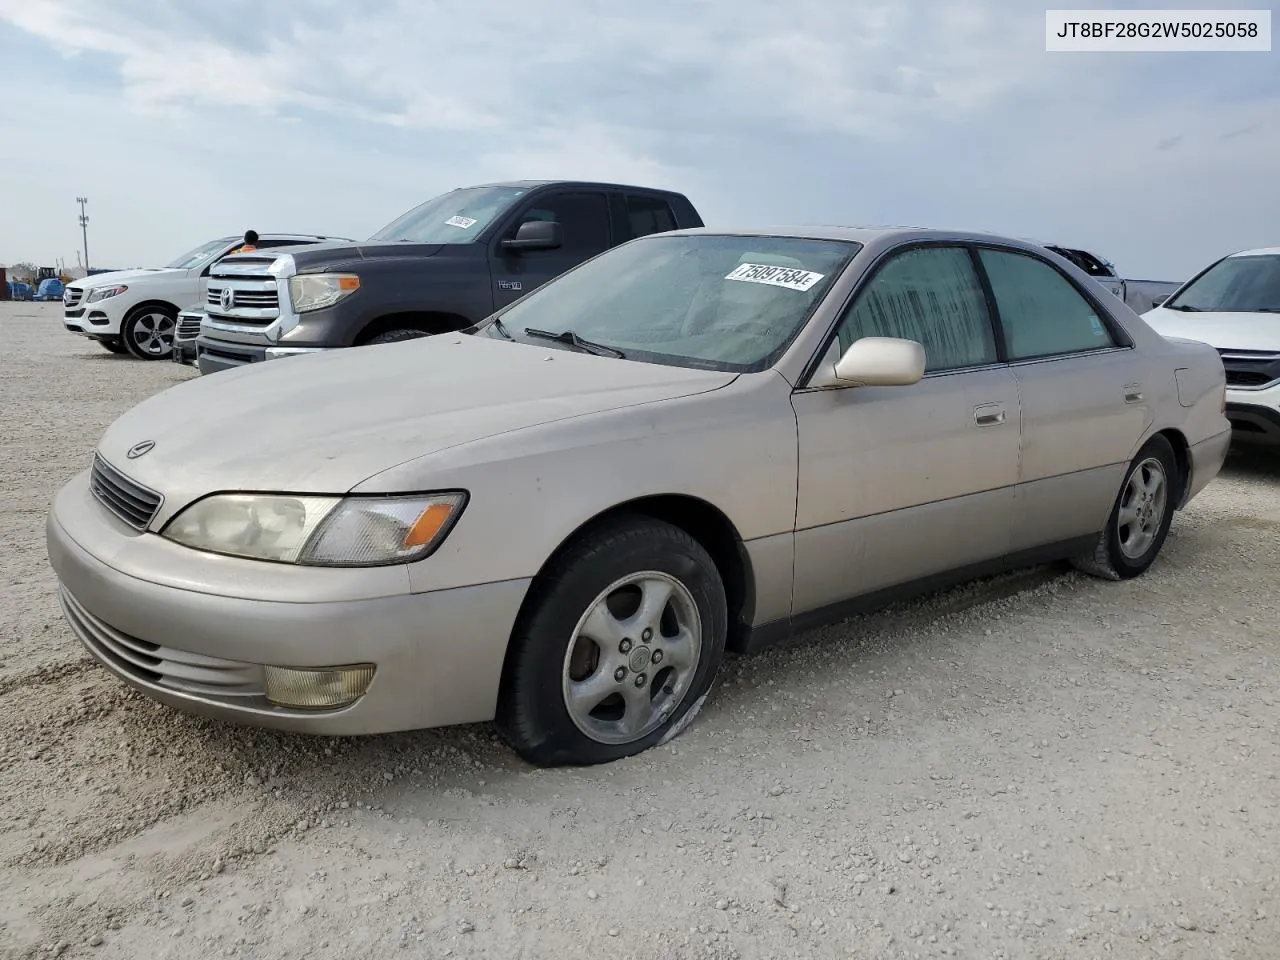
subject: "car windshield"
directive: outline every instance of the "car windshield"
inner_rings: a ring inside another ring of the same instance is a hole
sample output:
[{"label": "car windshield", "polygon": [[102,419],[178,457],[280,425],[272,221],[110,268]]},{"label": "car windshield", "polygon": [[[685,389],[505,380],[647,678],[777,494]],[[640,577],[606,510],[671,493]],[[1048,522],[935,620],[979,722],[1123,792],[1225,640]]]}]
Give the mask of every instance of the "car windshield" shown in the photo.
[{"label": "car windshield", "polygon": [[224,239],[219,239],[204,244],[190,251],[167,265],[168,269],[194,269],[203,266],[228,246],[228,241]]},{"label": "car windshield", "polygon": [[463,244],[472,242],[491,222],[527,191],[518,187],[493,186],[458,189],[427,201],[406,213],[370,237],[370,242],[407,242],[425,244]]},{"label": "car windshield", "polygon": [[[650,236],[613,249],[550,282],[498,314],[502,326],[490,324],[483,332],[546,344],[545,334],[572,334],[623,353],[628,359],[739,372],[761,371],[773,363],[800,330],[833,281],[862,246],[854,242],[780,237],[696,234],[680,236]],[[541,331],[542,336],[530,337],[525,330]]]},{"label": "car windshield", "polygon": [[1270,253],[1228,257],[1218,262],[1193,281],[1183,290],[1164,304],[1165,308],[1195,311],[1239,312],[1280,312],[1280,254]]}]

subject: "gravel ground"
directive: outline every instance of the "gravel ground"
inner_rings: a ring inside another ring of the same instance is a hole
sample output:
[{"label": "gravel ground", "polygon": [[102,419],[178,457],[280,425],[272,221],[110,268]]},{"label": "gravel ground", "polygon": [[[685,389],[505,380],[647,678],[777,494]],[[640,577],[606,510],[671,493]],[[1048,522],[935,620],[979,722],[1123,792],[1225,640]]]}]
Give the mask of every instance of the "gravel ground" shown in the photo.
[{"label": "gravel ground", "polygon": [[543,957],[689,958],[1274,958],[1280,948],[1278,573],[1280,562],[1280,456],[1240,455],[1176,523],[1161,561],[1140,581],[1114,585],[1050,567],[976,584],[812,634],[801,644],[729,663],[703,714],[669,746],[612,766],[581,771],[531,771],[481,727],[363,739],[321,740],[240,728],[181,715],[132,694],[86,658],[59,616],[43,544],[43,515],[57,487],[86,464],[101,429],[137,400],[193,374],[188,368],[119,358],[61,331],[58,305],[0,304],[2,423],[0,676],[0,957],[184,958]]}]

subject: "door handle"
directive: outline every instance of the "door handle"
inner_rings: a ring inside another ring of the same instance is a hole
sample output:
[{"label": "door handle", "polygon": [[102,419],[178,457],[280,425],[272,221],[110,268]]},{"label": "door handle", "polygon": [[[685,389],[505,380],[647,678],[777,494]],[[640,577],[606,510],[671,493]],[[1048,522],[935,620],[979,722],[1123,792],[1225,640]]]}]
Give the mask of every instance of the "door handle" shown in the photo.
[{"label": "door handle", "polygon": [[1131,383],[1124,387],[1125,403],[1136,403],[1142,401],[1144,396],[1141,387],[1141,383]]},{"label": "door handle", "polygon": [[974,420],[978,426],[985,426],[996,425],[1006,421],[1006,411],[1003,405],[999,403],[988,403],[979,405],[974,408]]}]

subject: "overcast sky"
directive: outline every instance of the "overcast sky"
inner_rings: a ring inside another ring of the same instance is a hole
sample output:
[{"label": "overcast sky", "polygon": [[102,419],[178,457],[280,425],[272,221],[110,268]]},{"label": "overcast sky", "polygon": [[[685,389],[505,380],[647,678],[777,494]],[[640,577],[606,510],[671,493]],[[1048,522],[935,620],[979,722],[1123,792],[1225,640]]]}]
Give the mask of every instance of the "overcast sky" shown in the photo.
[{"label": "overcast sky", "polygon": [[366,237],[414,204],[456,186],[507,178],[593,178],[662,185],[686,191],[711,225],[788,223],[903,224],[981,229],[1087,247],[1115,261],[1123,276],[1178,280],[1227,251],[1280,243],[1280,54],[1046,54],[1043,6],[1021,0],[720,0],[541,0],[330,0],[179,2],[152,0],[0,0],[0,262],[75,260],[80,241],[76,195],[89,196],[89,254],[93,266],[159,265],[207,239],[255,228]]}]

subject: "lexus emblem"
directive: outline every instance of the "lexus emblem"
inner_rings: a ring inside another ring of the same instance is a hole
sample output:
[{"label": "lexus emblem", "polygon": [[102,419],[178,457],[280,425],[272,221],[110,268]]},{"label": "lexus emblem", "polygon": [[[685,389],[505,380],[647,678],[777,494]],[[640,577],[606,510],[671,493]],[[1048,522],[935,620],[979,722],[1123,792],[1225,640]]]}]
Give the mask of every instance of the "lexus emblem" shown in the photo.
[{"label": "lexus emblem", "polygon": [[148,440],[136,444],[129,449],[126,454],[129,459],[135,459],[144,455],[154,448],[155,444],[154,441]]},{"label": "lexus emblem", "polygon": [[220,305],[223,310],[230,310],[234,307],[235,299],[234,290],[230,287],[222,289],[220,297]]}]

